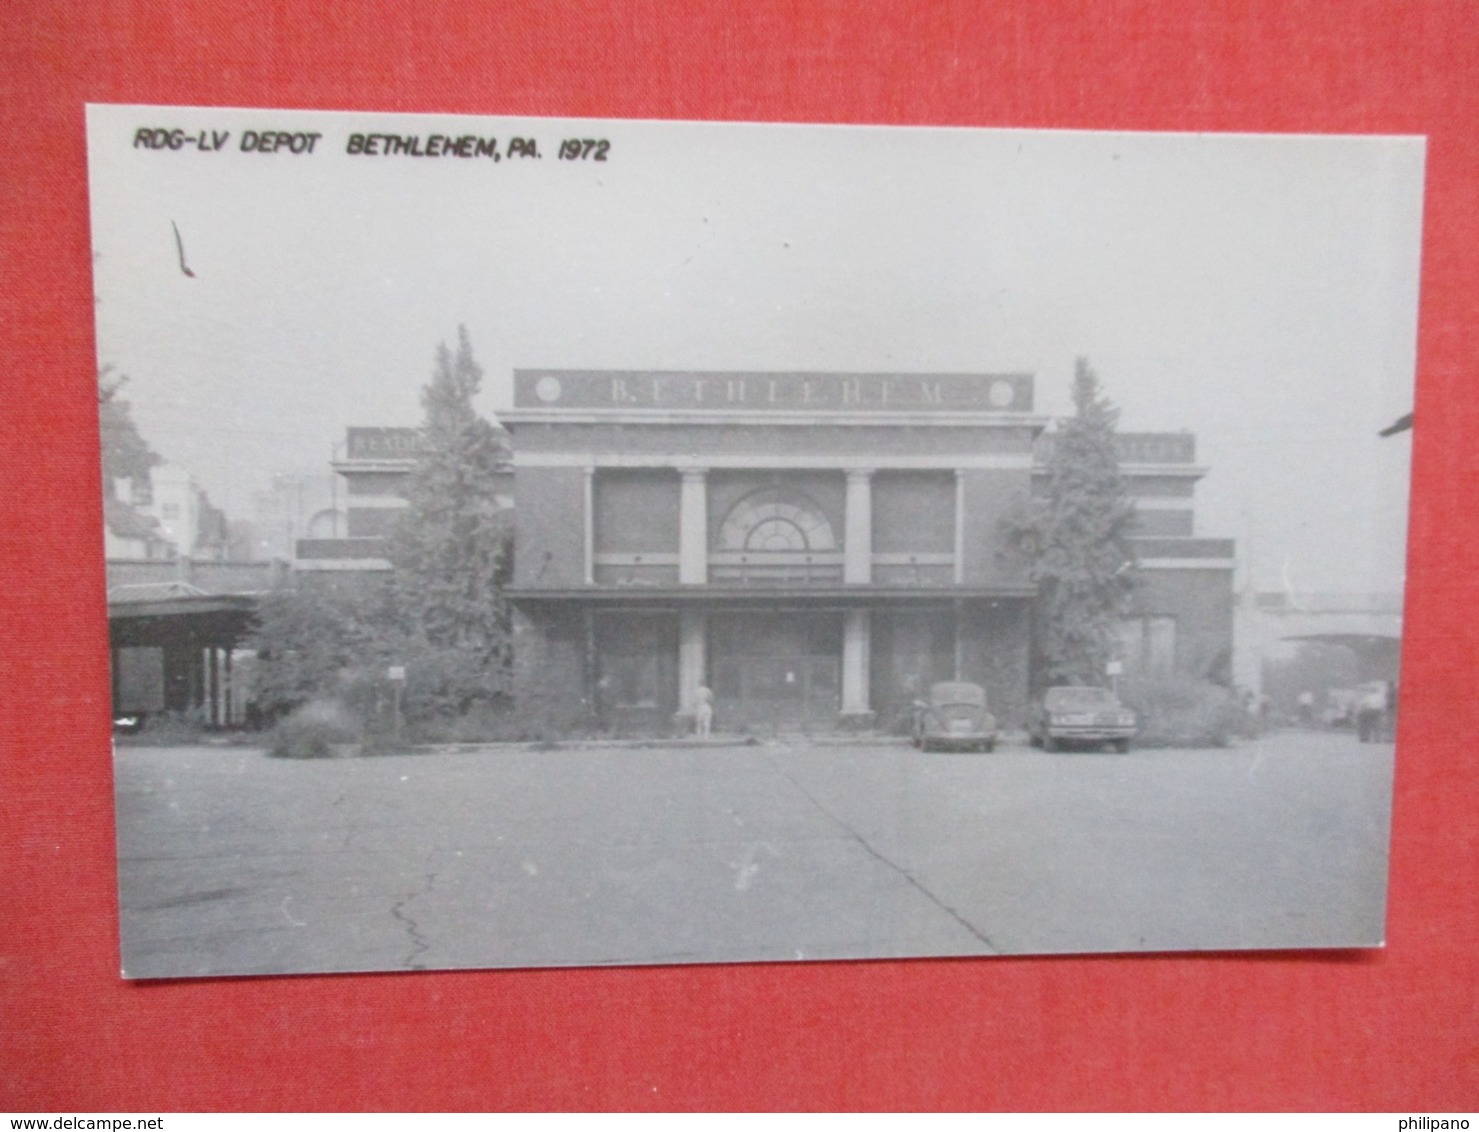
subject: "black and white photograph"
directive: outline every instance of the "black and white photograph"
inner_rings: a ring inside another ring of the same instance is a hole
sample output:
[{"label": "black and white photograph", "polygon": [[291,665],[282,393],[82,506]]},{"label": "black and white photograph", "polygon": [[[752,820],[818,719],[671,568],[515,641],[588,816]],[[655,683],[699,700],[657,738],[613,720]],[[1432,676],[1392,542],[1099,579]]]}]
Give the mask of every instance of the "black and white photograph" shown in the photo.
[{"label": "black and white photograph", "polygon": [[1377,948],[1383,945],[1398,713],[1425,150],[1419,137],[1137,133],[480,117],[92,104],[87,113],[123,976],[132,979],[370,971],[1111,953]]}]

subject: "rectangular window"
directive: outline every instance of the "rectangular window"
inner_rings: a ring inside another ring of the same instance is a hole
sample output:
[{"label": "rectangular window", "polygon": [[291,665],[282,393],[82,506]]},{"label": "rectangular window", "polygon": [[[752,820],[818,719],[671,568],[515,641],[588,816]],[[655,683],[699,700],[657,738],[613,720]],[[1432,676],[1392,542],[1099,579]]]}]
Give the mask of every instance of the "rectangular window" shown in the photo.
[{"label": "rectangular window", "polygon": [[1149,675],[1168,675],[1175,670],[1176,638],[1176,620],[1173,616],[1156,616],[1125,619],[1120,624],[1120,655],[1126,674]]},{"label": "rectangular window", "polygon": [[955,542],[956,479],[953,472],[912,472],[880,471],[872,479],[872,551],[876,553],[953,553]]},{"label": "rectangular window", "polygon": [[679,549],[680,480],[672,470],[625,469],[599,469],[594,484],[594,529],[596,553],[677,553]]},{"label": "rectangular window", "polygon": [[676,710],[678,633],[677,616],[669,614],[613,614],[599,615],[595,626],[598,661],[599,701],[604,708]]}]

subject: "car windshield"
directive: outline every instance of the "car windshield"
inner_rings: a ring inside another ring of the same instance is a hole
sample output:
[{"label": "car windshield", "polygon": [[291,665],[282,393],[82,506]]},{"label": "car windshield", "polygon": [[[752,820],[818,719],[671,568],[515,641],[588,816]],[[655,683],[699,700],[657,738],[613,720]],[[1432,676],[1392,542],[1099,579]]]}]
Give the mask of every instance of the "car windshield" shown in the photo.
[{"label": "car windshield", "polygon": [[1049,690],[1045,698],[1045,703],[1049,710],[1079,710],[1094,709],[1117,706],[1117,701],[1111,692],[1106,689],[1090,687],[1060,687]]},{"label": "car windshield", "polygon": [[930,690],[930,701],[936,706],[960,705],[984,708],[986,701],[984,690],[977,685],[966,683],[944,683],[934,685]]}]

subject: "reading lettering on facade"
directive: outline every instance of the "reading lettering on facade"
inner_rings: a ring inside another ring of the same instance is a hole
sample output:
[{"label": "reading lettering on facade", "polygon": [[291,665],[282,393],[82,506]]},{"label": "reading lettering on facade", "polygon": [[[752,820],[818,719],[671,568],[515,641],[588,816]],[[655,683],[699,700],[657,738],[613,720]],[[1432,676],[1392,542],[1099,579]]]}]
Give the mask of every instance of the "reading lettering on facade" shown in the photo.
[{"label": "reading lettering on facade", "polygon": [[651,372],[589,372],[524,370],[516,381],[516,406],[542,404],[555,409],[650,408],[674,410],[729,407],[745,411],[790,409],[906,412],[911,411],[1032,412],[1031,383],[1022,375],[964,374],[925,378],[895,374],[712,373],[706,374]]}]

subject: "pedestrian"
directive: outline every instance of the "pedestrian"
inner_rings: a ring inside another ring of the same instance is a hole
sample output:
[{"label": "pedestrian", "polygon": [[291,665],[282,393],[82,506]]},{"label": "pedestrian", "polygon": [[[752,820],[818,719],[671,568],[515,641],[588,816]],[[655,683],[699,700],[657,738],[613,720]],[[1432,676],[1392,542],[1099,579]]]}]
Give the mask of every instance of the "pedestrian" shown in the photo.
[{"label": "pedestrian", "polygon": [[697,689],[695,695],[695,733],[699,738],[710,738],[713,716],[712,691],[706,686],[700,685]]},{"label": "pedestrian", "polygon": [[1255,737],[1260,733],[1257,700],[1258,698],[1252,689],[1244,687],[1240,695],[1241,716],[1243,723],[1243,732],[1245,737]]},{"label": "pedestrian", "polygon": [[1383,721],[1387,706],[1387,686],[1383,683],[1374,683],[1365,686],[1361,689],[1356,707],[1356,719],[1358,736],[1362,743],[1380,741]]}]

